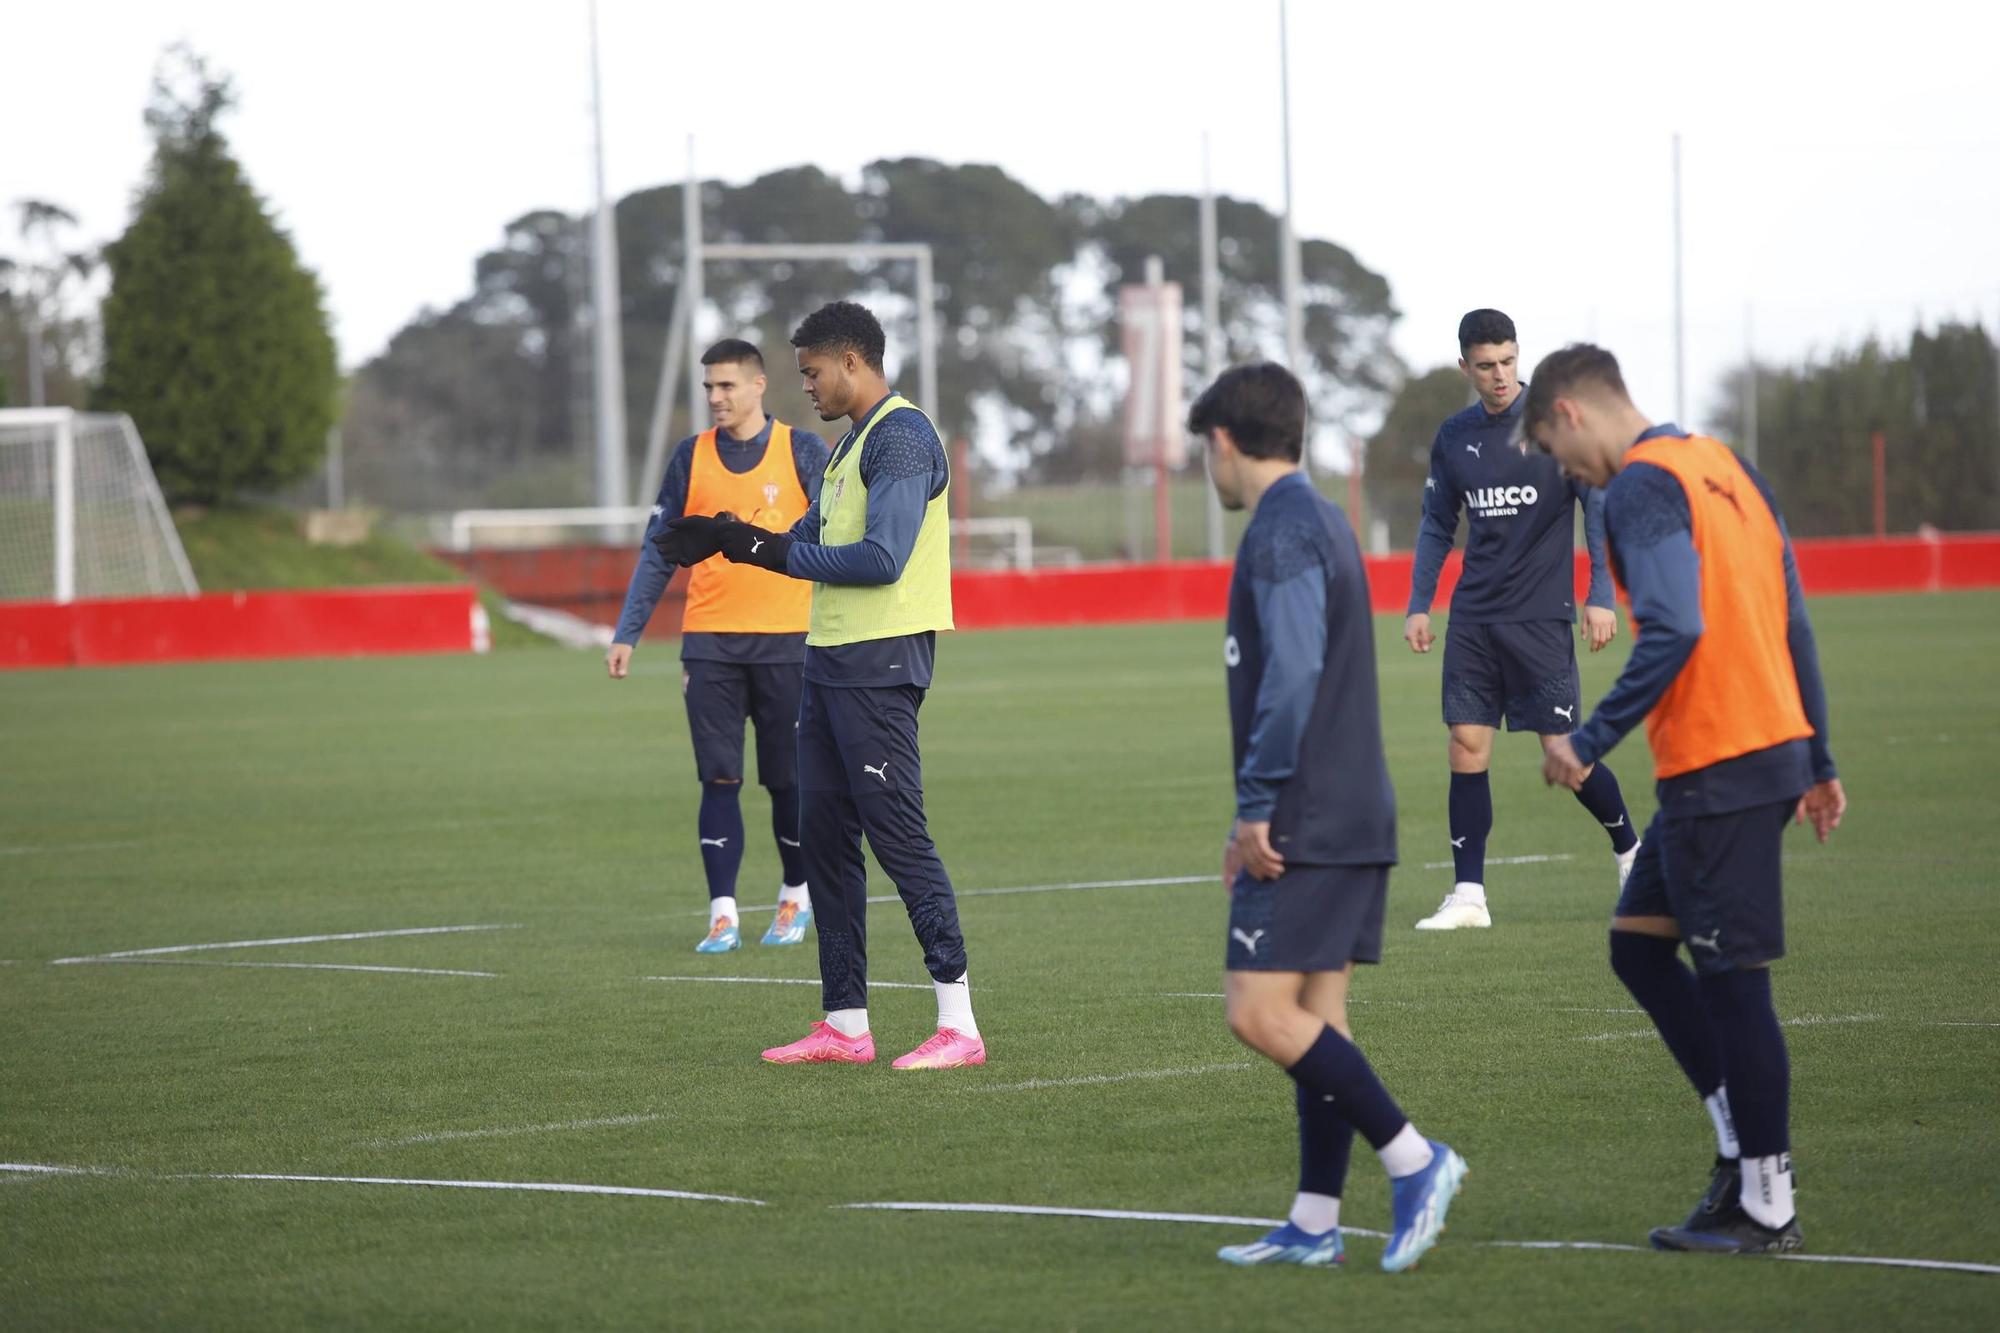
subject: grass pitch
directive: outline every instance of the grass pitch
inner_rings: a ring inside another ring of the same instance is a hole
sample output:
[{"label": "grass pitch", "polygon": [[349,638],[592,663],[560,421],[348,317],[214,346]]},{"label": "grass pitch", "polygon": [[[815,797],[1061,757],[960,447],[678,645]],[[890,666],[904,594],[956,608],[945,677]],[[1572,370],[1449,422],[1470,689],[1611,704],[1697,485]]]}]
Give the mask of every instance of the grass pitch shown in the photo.
[{"label": "grass pitch", "polygon": [[[0,1175],[0,1324],[10,1328],[206,1327],[1288,1328],[1323,1318],[1425,1326],[1975,1325],[1990,1318],[1996,1278],[1944,1272],[1500,1246],[1502,1240],[1642,1243],[1647,1227],[1680,1217],[1706,1179],[1707,1119],[1603,962],[1614,875],[1602,836],[1570,797],[1541,788],[1532,739],[1498,746],[1492,857],[1569,857],[1492,869],[1495,930],[1427,937],[1409,929],[1447,887],[1444,740],[1436,715],[1438,657],[1412,658],[1386,620],[1378,627],[1389,752],[1403,814],[1385,963],[1357,979],[1357,1035],[1419,1127],[1458,1146],[1473,1168],[1446,1239],[1413,1276],[1379,1273],[1380,1241],[1352,1237],[1346,1272],[1231,1270],[1211,1255],[1254,1227],[1073,1218],[849,1211],[838,1204],[912,1199],[1281,1217],[1296,1171],[1289,1083],[1229,1039],[1218,999],[1225,909],[1215,882],[986,895],[971,891],[1211,874],[1231,805],[1218,626],[1195,625],[951,636],[923,719],[933,828],[960,890],[978,1011],[993,1054],[984,1070],[898,1075],[886,1063],[931,1030],[929,990],[878,989],[871,1006],[882,1061],[870,1068],[766,1068],[755,1056],[818,1016],[813,986],[646,980],[650,976],[812,979],[812,949],[745,949],[714,960],[691,953],[704,925],[691,774],[672,643],[648,644],[619,685],[583,654],[174,667],[0,675],[0,1161],[103,1169],[104,1174]],[[1786,873],[1792,955],[1777,972],[1792,1050],[1802,1218],[1811,1252],[2000,1263],[1996,851],[1988,827],[2000,698],[1983,673],[2000,652],[2000,595],[1817,602],[1837,753],[1855,807],[1829,849],[1794,830]],[[209,1178],[247,1173],[623,1186],[739,1196],[764,1203]],[[454,925],[508,929],[145,955],[152,962],[52,963],[122,950]],[[926,982],[900,906],[873,908],[875,980]],[[1366,1150],[1357,1153],[1343,1221],[1383,1229],[1388,1190]],[[778,870],[753,788],[745,904],[772,899]],[[1640,741],[1612,756],[1638,818],[1653,808]],[[1584,668],[1590,698],[1608,685],[1625,639]]]}]

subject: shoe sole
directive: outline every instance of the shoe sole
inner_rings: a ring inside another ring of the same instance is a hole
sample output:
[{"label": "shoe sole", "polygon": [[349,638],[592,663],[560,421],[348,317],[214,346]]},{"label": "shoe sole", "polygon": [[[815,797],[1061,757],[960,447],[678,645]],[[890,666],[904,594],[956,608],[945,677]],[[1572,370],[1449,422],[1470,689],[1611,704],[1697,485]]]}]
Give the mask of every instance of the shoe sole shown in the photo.
[{"label": "shoe sole", "polygon": [[1485,922],[1475,922],[1447,925],[1431,925],[1420,922],[1414,928],[1420,931],[1436,932],[1466,929],[1490,929],[1492,924],[1489,920]]},{"label": "shoe sole", "polygon": [[1803,1249],[1802,1241],[1789,1244],[1775,1243],[1754,1247],[1746,1247],[1728,1242],[1713,1244],[1703,1242],[1685,1243],[1684,1238],[1699,1234],[1689,1232],[1683,1228],[1655,1228],[1649,1235],[1649,1242],[1655,1249],[1667,1252],[1732,1255],[1751,1255],[1773,1253],[1797,1253]]},{"label": "shoe sole", "polygon": [[983,1050],[977,1058],[962,1058],[946,1063],[892,1064],[892,1068],[902,1072],[918,1070],[941,1070],[965,1067],[974,1067],[983,1066],[986,1062]]},{"label": "shoe sole", "polygon": [[1451,1205],[1464,1188],[1464,1182],[1471,1172],[1462,1157],[1454,1151],[1453,1157],[1457,1163],[1449,1192],[1438,1205],[1438,1226],[1436,1232],[1426,1240],[1410,1259],[1392,1268],[1386,1254],[1383,1263],[1384,1271],[1393,1273],[1414,1271],[1422,1259],[1437,1243],[1448,1229],[1448,1213]]},{"label": "shoe sole", "polygon": [[810,1056],[774,1057],[769,1054],[764,1054],[760,1057],[763,1062],[778,1065],[791,1065],[807,1063],[825,1063],[862,1065],[873,1063],[876,1057],[872,1054],[865,1058],[841,1056]]}]

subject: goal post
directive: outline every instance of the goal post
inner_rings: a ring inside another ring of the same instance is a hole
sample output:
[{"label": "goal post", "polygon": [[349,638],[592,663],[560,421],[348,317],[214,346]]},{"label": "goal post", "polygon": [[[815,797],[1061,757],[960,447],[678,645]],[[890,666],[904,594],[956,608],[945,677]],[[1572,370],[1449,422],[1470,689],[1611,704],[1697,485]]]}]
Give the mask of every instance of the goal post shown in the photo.
[{"label": "goal post", "polygon": [[37,600],[67,603],[80,598],[192,595],[199,589],[137,432],[128,415],[57,409],[0,409],[0,600]]}]

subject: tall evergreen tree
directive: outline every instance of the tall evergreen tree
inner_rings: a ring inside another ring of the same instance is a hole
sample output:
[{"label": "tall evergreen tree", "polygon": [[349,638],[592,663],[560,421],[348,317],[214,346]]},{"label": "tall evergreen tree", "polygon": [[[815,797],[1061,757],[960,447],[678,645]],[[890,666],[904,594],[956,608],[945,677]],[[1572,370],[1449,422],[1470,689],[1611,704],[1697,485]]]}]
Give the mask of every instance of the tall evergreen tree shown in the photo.
[{"label": "tall evergreen tree", "polygon": [[113,280],[104,308],[104,405],[133,415],[164,488],[175,500],[213,503],[298,480],[319,464],[335,414],[339,373],[319,285],[234,160],[216,122],[235,103],[233,88],[187,48],[176,47],[162,59],[146,119],[155,141],[154,158],[131,225],[106,251]]}]

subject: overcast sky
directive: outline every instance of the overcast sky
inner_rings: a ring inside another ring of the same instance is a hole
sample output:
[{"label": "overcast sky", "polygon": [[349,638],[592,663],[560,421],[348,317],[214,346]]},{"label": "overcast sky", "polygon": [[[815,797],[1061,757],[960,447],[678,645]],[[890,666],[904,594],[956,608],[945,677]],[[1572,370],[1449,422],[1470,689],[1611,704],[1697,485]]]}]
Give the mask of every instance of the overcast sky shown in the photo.
[{"label": "overcast sky", "polygon": [[[1687,3],[1353,4],[1292,0],[1293,187],[1301,232],[1338,241],[1388,278],[1402,314],[1396,346],[1418,370],[1452,359],[1457,316],[1493,304],[1517,317],[1526,364],[1563,341],[1590,337],[1618,351],[1643,408],[1673,414],[1670,134],[1683,133],[1689,424],[1706,419],[1720,372],[1742,356],[1748,321],[1765,360],[1782,360],[1946,317],[2000,321],[2000,97],[1992,77],[2000,8],[1989,4]],[[363,363],[416,311],[466,295],[474,258],[531,207],[584,208],[590,195],[587,12],[584,0],[357,0],[305,7],[227,0],[73,0],[12,7],[0,26],[11,57],[0,85],[0,203],[33,196],[69,206],[95,241],[122,230],[149,152],[141,117],[157,53],[185,39],[237,79],[242,106],[226,127],[247,169],[326,286],[344,366]],[[995,163],[1046,195],[1072,189],[1104,196],[1199,189],[1201,133],[1211,134],[1217,190],[1281,204],[1277,3],[896,0],[736,5],[602,0],[609,184],[619,194],[681,176],[687,134],[697,135],[702,173],[735,182],[802,161],[850,176],[867,160],[899,154]]]}]

